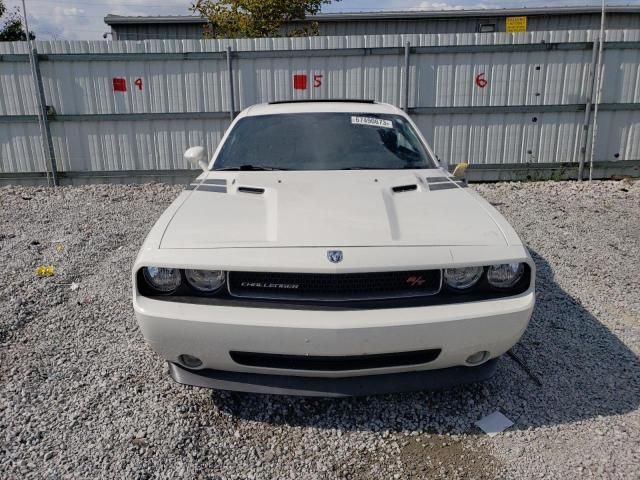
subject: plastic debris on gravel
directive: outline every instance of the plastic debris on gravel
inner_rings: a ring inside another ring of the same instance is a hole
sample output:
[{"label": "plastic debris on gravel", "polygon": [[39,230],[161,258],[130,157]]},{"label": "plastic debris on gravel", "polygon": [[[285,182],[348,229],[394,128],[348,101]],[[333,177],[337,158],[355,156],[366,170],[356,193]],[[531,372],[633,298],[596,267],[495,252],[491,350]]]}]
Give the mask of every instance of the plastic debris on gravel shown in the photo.
[{"label": "plastic debris on gravel", "polygon": [[514,423],[500,412],[497,411],[484,417],[474,423],[490,437],[494,437],[508,428],[514,425]]}]

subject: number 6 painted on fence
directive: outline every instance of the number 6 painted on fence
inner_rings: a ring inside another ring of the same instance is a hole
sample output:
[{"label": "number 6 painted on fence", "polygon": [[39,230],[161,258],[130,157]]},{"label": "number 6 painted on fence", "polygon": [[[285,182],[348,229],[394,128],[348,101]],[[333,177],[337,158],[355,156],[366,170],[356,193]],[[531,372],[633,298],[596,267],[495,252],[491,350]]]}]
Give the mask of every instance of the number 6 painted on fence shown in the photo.
[{"label": "number 6 painted on fence", "polygon": [[488,80],[484,79],[485,74],[484,71],[483,73],[479,73],[475,78],[475,82],[476,84],[479,88],[485,88],[488,84]]}]

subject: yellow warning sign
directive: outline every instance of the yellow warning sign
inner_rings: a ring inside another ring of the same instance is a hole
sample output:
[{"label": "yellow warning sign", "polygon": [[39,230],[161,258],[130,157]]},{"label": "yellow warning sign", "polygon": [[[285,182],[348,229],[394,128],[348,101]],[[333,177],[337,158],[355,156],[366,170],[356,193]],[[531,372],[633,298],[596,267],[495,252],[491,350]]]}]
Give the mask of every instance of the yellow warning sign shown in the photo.
[{"label": "yellow warning sign", "polygon": [[506,32],[510,33],[525,32],[527,31],[527,16],[518,16],[516,17],[506,17]]}]

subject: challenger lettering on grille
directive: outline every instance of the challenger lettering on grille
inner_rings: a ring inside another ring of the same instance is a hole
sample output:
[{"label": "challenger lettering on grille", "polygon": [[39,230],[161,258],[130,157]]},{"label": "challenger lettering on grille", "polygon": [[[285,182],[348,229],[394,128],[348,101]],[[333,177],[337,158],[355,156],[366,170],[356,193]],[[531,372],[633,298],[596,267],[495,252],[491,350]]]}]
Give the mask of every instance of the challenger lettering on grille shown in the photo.
[{"label": "challenger lettering on grille", "polygon": [[298,289],[300,284],[289,284],[275,283],[253,282],[241,282],[242,287],[253,288],[257,288],[280,289]]}]

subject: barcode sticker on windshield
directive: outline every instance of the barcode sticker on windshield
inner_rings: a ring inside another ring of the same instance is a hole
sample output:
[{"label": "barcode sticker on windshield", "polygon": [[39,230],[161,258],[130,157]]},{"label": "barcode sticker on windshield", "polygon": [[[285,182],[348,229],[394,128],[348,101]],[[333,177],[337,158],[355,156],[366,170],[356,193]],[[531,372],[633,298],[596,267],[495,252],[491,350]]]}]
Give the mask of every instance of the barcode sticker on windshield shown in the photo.
[{"label": "barcode sticker on windshield", "polygon": [[367,117],[351,116],[351,123],[355,125],[362,125],[378,127],[389,128],[393,128],[393,122],[389,120],[382,119],[373,117]]}]

